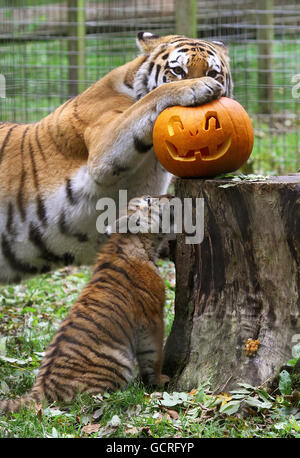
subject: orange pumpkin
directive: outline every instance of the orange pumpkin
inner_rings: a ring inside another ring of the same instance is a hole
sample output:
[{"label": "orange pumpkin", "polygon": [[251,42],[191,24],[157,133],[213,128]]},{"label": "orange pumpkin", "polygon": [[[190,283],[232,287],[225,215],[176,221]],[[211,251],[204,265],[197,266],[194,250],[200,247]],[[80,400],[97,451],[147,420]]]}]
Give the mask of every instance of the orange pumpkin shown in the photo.
[{"label": "orange pumpkin", "polygon": [[212,177],[220,174],[234,171],[241,167],[248,159],[252,151],[254,139],[253,130],[250,118],[244,108],[236,101],[229,98],[223,97],[203,105],[195,107],[188,107],[176,106],[165,109],[158,117],[154,125],[153,136],[154,149],[158,159],[165,169],[178,177]]}]

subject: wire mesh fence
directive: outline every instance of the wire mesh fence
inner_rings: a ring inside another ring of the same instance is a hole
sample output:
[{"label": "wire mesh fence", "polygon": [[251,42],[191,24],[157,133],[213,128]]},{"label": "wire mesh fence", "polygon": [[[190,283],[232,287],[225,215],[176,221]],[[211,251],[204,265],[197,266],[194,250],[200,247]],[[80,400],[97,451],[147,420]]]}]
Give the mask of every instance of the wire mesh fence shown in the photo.
[{"label": "wire mesh fence", "polygon": [[[146,30],[163,35],[178,31],[176,11],[177,0],[0,0],[0,73],[4,76],[0,80],[0,121],[34,122],[46,115],[71,96],[83,90],[113,68],[133,59],[137,53],[135,38],[137,31]],[[246,171],[258,173],[280,173],[295,172],[300,166],[300,84],[300,24],[300,0],[287,0],[284,5],[278,0],[197,0],[197,37],[222,40],[228,45],[235,88],[234,93],[236,99],[246,108],[252,119],[255,131],[255,148]],[[5,82],[5,95],[2,89]]]}]

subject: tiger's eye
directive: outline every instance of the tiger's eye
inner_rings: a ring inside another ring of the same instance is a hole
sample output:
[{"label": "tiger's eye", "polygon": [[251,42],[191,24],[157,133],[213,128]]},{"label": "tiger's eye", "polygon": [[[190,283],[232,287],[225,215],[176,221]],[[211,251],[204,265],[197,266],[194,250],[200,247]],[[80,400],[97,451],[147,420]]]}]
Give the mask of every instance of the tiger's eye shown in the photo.
[{"label": "tiger's eye", "polygon": [[218,72],[214,70],[210,70],[207,74],[207,76],[212,77],[210,78],[214,78],[219,74]]},{"label": "tiger's eye", "polygon": [[176,73],[178,75],[183,75],[185,73],[183,69],[179,66],[175,67],[172,69],[174,73]]}]

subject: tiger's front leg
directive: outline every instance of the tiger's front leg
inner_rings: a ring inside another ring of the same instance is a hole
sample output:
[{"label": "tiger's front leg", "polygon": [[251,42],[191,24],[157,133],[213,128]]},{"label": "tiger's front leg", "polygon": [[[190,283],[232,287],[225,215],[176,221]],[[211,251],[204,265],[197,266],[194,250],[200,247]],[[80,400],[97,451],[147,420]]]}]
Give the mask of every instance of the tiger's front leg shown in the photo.
[{"label": "tiger's front leg", "polygon": [[210,77],[196,78],[173,82],[159,86],[120,114],[115,116],[113,121],[105,125],[101,124],[101,129],[97,127],[90,128],[86,135],[86,140],[89,150],[88,169],[91,176],[97,184],[106,186],[112,185],[120,180],[120,176],[136,174],[139,168],[145,167],[145,159],[146,153],[150,154],[153,145],[152,140],[153,126],[159,114],[167,107],[176,105],[187,106],[204,104],[222,95],[223,87],[219,82]]}]

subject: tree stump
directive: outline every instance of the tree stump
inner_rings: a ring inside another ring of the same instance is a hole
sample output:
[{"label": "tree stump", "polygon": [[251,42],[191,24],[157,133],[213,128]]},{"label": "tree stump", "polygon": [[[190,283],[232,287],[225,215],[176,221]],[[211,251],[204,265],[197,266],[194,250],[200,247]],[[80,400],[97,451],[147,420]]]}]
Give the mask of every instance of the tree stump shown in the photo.
[{"label": "tree stump", "polygon": [[[289,176],[273,177],[264,181],[242,181],[235,183],[225,180],[177,179],[176,196],[182,198],[200,197],[204,199],[204,239],[200,245],[186,245],[184,234],[178,235],[175,253],[176,283],[175,316],[173,326],[165,347],[164,373],[169,375],[177,389],[191,389],[210,379],[212,389],[221,391],[235,388],[238,382],[246,382],[256,386],[266,383],[277,374],[281,366],[293,357],[292,348],[300,339],[300,173]],[[246,353],[245,346],[248,339],[260,340],[258,350],[251,355]]]}]

